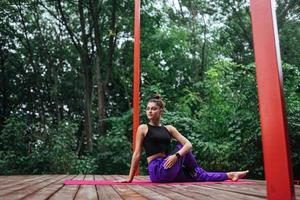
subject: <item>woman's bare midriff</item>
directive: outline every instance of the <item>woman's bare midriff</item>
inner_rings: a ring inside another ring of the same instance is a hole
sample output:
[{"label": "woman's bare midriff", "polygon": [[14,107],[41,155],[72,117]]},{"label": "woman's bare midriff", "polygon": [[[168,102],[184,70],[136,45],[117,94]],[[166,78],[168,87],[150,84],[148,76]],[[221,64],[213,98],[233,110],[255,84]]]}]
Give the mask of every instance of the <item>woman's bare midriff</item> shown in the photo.
[{"label": "woman's bare midriff", "polygon": [[147,156],[147,160],[148,164],[153,160],[159,157],[164,157],[167,155],[163,153],[158,153],[153,155],[152,155],[148,157]]}]

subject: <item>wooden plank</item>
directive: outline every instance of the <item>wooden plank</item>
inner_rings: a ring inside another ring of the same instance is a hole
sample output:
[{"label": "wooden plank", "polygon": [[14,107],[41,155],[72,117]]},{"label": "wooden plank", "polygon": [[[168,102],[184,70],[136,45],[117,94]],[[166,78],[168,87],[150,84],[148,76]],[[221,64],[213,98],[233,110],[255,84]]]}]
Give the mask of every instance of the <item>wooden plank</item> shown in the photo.
[{"label": "wooden plank", "polygon": [[295,193],[296,199],[300,199],[300,185],[294,185],[295,191]]},{"label": "wooden plank", "polygon": [[[77,200],[98,200],[98,197],[95,185],[81,185],[74,199]],[[94,180],[94,176],[92,175],[86,175],[85,179],[83,180]]]},{"label": "wooden plank", "polygon": [[[294,187],[296,199],[300,199],[300,185],[294,185]],[[250,181],[255,181],[257,184],[259,189],[260,184],[261,186],[262,184],[265,191],[266,187],[266,181],[264,180],[252,180]]]},{"label": "wooden plank", "polygon": [[[132,185],[128,185],[129,188],[140,194],[146,198],[149,199],[165,200],[169,200],[171,199],[167,197],[157,193],[153,190],[151,190],[149,186],[144,187],[146,186]],[[133,180],[149,180],[149,177],[147,176],[135,176],[135,179]],[[118,175],[116,179],[125,179],[129,176],[125,175]]]},{"label": "wooden plank", "polygon": [[[203,199],[203,197],[207,197],[207,199],[213,199],[232,200],[244,199],[253,200],[259,200],[264,199],[266,198],[249,195],[246,195],[233,192],[229,190],[227,191],[225,190],[221,192],[217,189],[217,185],[215,188],[206,187],[202,185],[174,185],[173,187],[168,190],[172,191],[176,191],[182,194],[198,199]],[[193,194],[189,191],[193,191],[194,194]],[[166,188],[168,189],[168,185]]]},{"label": "wooden plank", "polygon": [[[160,186],[141,186],[133,185],[128,187],[133,188],[131,189],[135,190],[141,194],[142,194],[149,199],[174,199],[174,195],[169,196],[171,195],[160,193],[162,192],[158,193],[156,191],[157,189],[155,188]],[[142,180],[144,181],[149,180],[149,176],[136,176],[135,175],[134,180]],[[128,176],[121,176],[122,178],[126,178]],[[177,198],[176,196],[175,198]],[[179,198],[181,198],[180,196]]]},{"label": "wooden plank", "polygon": [[[116,200],[125,199],[143,200],[147,199],[164,200],[178,199],[182,200],[189,199],[194,199],[209,200],[214,199],[235,200],[240,199],[253,200],[266,199],[266,187],[264,181],[258,181],[258,184],[254,185],[224,185],[220,184],[212,185],[182,185],[178,184],[174,185],[149,185],[145,186],[139,185],[88,185],[84,186],[74,185],[63,185],[63,181],[66,179],[93,180],[118,180],[128,178],[124,175],[89,175],[85,177],[84,175],[47,175],[45,176],[22,176],[8,177],[9,180],[14,180],[15,182],[16,188],[12,187],[1,191],[6,193],[1,195],[0,199],[31,199],[35,200],[46,199],[99,199],[112,199]],[[134,180],[148,180],[148,176],[136,176]],[[300,196],[300,186],[295,186],[296,196],[298,199]],[[6,177],[0,177],[3,181]]]},{"label": "wooden plank", "polygon": [[[177,193],[178,192],[174,192],[170,193],[167,189],[163,188],[163,185],[155,185],[151,186],[146,186],[149,191],[154,193],[156,197],[160,197],[158,199],[165,198],[169,199],[188,200],[192,199],[185,196]],[[111,178],[114,178],[116,180],[118,180],[126,178],[128,176],[122,176],[118,175],[117,177],[116,175]],[[135,179],[138,180],[145,180],[148,178],[144,177],[146,178],[140,176],[136,176]],[[127,185],[126,187],[130,189],[131,188],[133,187],[133,185],[129,187]],[[126,196],[122,196],[124,199],[129,198]],[[150,198],[152,199],[156,199],[158,198]],[[133,192],[135,192],[134,190]]]},{"label": "wooden plank", "polygon": [[[51,200],[62,200],[66,199],[66,200],[70,199],[74,199],[75,196],[78,191],[79,187],[79,185],[65,185],[61,188],[54,194],[48,199]],[[85,175],[79,175],[74,178],[74,179],[83,180],[85,177]]]},{"label": "wooden plank", "polygon": [[17,182],[27,179],[35,179],[40,177],[37,175],[15,175],[13,176],[0,176],[0,180],[2,184],[3,183],[4,184],[0,185],[0,189],[7,186],[7,185]]},{"label": "wooden plank", "polygon": [[[183,198],[180,196],[184,196],[184,199],[197,199],[206,200],[210,200],[215,199],[210,196],[211,195],[203,194],[200,192],[199,192],[192,190],[191,189],[190,184],[189,186],[185,185],[164,185],[162,186],[155,186],[153,189],[154,191],[161,190],[161,191],[166,193],[165,196],[166,196],[173,199],[179,199]],[[162,191],[163,190],[165,191]]]},{"label": "wooden plank", "polygon": [[[207,198],[209,199],[216,198],[210,194],[212,193],[206,193],[207,189],[202,187],[210,187],[213,189],[219,189],[219,187],[223,188],[223,191],[227,191],[225,193],[229,195],[231,199],[237,199],[244,198],[244,194],[233,194],[227,192],[234,192],[236,191],[239,193],[240,189],[247,191],[247,195],[251,196],[250,199],[258,199],[265,198],[266,196],[265,185],[265,181],[257,181],[260,183],[257,185],[224,185],[220,184],[212,185],[176,185],[169,187],[169,185],[162,186],[172,191],[175,187],[175,191],[193,198],[195,198],[197,195],[199,199],[200,198],[199,194],[194,194],[194,189],[198,191],[196,192],[202,194],[201,199]],[[148,180],[148,177],[142,176],[138,176],[134,178],[137,180]],[[213,192],[219,193],[221,192],[217,190]],[[223,198],[226,199],[226,198],[222,196],[217,199],[219,199]],[[255,181],[256,183],[256,180],[244,180],[247,181]],[[257,195],[258,190],[260,195]],[[193,188],[193,190],[190,190],[190,188]],[[232,191],[232,187],[234,188],[233,191]],[[183,190],[182,192],[180,191]],[[248,198],[247,196],[246,199]]]},{"label": "wooden plank", "polygon": [[[112,187],[114,188],[123,199],[134,200],[147,200],[147,198],[146,198],[137,192],[133,190],[126,185],[113,185]],[[118,180],[123,179],[125,178],[116,175],[112,176],[106,175],[105,174],[104,179],[109,180]]]},{"label": "wooden plank", "polygon": [[258,197],[259,198],[266,198],[266,186],[264,185],[224,185],[221,184],[217,185],[203,185],[203,187],[216,189],[220,191],[229,191],[245,195],[254,196]]},{"label": "wooden plank", "polygon": [[64,186],[63,181],[67,179],[72,179],[77,176],[75,175],[68,175],[70,176],[66,176],[61,179],[58,180],[35,192],[32,193],[23,198],[23,200],[43,200],[48,198],[53,195]]},{"label": "wooden plank", "polygon": [[[99,197],[99,199],[108,199],[119,200],[123,199],[113,187],[109,185],[96,185],[96,189]],[[95,180],[105,180],[104,176],[100,175],[95,175]]]},{"label": "wooden plank", "polygon": [[148,199],[155,200],[155,199],[160,200],[171,200],[171,198],[169,198],[163,195],[156,193],[155,190],[151,190],[150,188],[152,187],[147,186],[145,187],[137,185],[129,185],[131,186],[127,186],[131,189]]},{"label": "wooden plank", "polygon": [[[217,189],[220,187],[225,191],[227,191],[224,193],[239,191],[241,188],[247,191],[248,191],[248,195],[252,196],[248,198],[252,199],[258,199],[265,198],[266,194],[265,187],[265,181],[258,181],[258,185],[220,185],[222,184],[214,185],[204,185],[204,187],[211,187]],[[197,189],[197,193],[201,192],[203,190],[202,185],[193,185],[189,186],[183,185],[174,185],[172,189],[172,187],[168,188],[170,186],[168,185],[164,186],[162,186],[173,191],[174,188],[176,188],[176,191],[185,195],[188,194],[189,197],[196,198],[197,194],[193,194],[194,190],[185,189],[193,187],[195,189]],[[203,195],[201,199],[206,198],[215,198],[208,193],[207,194],[207,189],[204,189],[204,192],[200,193]],[[228,196],[229,194],[233,200],[233,196],[237,199],[244,198],[242,194],[234,194],[228,193]],[[145,176],[138,176],[134,178],[137,180],[146,180],[149,178]],[[232,187],[237,189],[233,191],[230,191],[231,186]],[[257,191],[260,191],[260,197],[258,194],[257,196]],[[256,183],[256,180],[245,180],[248,181],[255,181]],[[214,192],[220,193],[220,191],[216,191]],[[226,199],[227,198],[221,197],[217,199],[222,198]],[[182,188],[183,192],[180,192]],[[198,198],[200,198],[199,195],[198,196]],[[253,190],[252,191],[252,192],[249,191]]]},{"label": "wooden plank", "polygon": [[36,180],[40,180],[44,178],[42,177],[49,177],[46,175],[42,176],[38,175],[31,176],[25,175],[21,175],[23,176],[14,176],[12,177],[8,176],[7,178],[1,177],[0,179],[1,183],[3,183],[4,184],[0,185],[0,192],[1,194],[1,190],[6,190],[8,188],[16,187],[20,185],[23,185],[30,182]]},{"label": "wooden plank", "polygon": [[160,195],[164,196],[168,198],[178,200],[176,199],[181,200],[188,200],[195,199],[190,197],[189,197],[185,195],[178,193],[178,191],[171,192],[170,190],[166,188],[162,185],[158,185],[154,186],[149,186],[148,188],[152,190],[154,192]]},{"label": "wooden plank", "polygon": [[20,187],[18,189],[12,188],[9,190],[8,188],[8,192],[0,196],[2,200],[9,200],[14,199],[14,200],[23,198],[30,194],[35,192],[45,187],[46,187],[52,183],[57,181],[58,180],[59,180],[66,176],[67,175],[48,175],[49,178],[45,180],[40,181],[33,184],[33,182],[30,183],[32,184],[28,184]]},{"label": "wooden plank", "polygon": [[5,195],[6,194],[19,190],[23,189],[32,185],[38,184],[38,183],[49,180],[50,179],[54,177],[52,175],[52,177],[48,175],[43,175],[45,176],[37,176],[37,178],[33,180],[28,180],[17,182],[13,185],[11,185],[7,186],[0,191],[0,197]]}]

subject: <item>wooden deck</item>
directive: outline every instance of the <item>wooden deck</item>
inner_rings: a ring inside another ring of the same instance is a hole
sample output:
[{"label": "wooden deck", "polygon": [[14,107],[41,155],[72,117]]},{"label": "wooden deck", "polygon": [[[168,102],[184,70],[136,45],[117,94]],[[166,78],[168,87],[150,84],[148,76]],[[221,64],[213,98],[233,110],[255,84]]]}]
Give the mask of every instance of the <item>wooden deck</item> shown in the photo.
[{"label": "wooden deck", "polygon": [[[219,199],[224,200],[247,199],[266,199],[266,189],[264,181],[256,181],[257,184],[251,185],[224,185],[220,184],[208,185],[153,185],[149,186],[131,185],[115,185],[111,186],[89,185],[64,185],[63,182],[66,179],[97,180],[104,180],[111,179],[118,180],[126,177],[127,176],[114,175],[108,176],[110,175],[24,175],[20,176],[0,176],[0,200],[15,200],[19,199],[34,200],[50,199],[51,200],[65,200],[74,199],[78,200],[82,199],[86,200],[89,199],[93,200],[104,199],[114,200],[123,199],[134,199],[141,200],[150,199],[165,200],[176,199],[181,200],[200,199],[206,200]],[[296,199],[300,199],[300,186],[295,186],[296,195]],[[135,179],[141,180],[148,179],[144,176],[139,176]]]}]

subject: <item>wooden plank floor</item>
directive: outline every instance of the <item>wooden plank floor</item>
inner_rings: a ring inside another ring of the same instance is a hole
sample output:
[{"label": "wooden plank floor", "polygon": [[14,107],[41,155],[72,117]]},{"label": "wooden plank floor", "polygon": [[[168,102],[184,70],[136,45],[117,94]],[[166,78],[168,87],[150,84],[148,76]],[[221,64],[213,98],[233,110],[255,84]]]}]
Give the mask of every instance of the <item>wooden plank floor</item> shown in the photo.
[{"label": "wooden plank floor", "polygon": [[[100,200],[104,199],[115,200],[123,199],[144,200],[148,199],[167,200],[175,199],[182,200],[198,199],[209,200],[215,199],[228,200],[248,199],[251,200],[266,199],[266,187],[264,181],[254,181],[257,183],[253,185],[224,185],[220,184],[208,185],[152,185],[148,186],[134,185],[112,185],[114,186],[92,185],[64,185],[63,182],[66,179],[95,180],[117,180],[125,178],[127,176],[115,175],[24,175],[20,176],[0,176],[0,200],[16,200],[20,199],[33,200],[41,200],[45,199],[56,200],[67,200],[71,199],[80,200]],[[296,195],[296,199],[300,199],[300,185],[295,186]],[[135,179],[142,180],[149,178],[144,176],[139,176]]]}]

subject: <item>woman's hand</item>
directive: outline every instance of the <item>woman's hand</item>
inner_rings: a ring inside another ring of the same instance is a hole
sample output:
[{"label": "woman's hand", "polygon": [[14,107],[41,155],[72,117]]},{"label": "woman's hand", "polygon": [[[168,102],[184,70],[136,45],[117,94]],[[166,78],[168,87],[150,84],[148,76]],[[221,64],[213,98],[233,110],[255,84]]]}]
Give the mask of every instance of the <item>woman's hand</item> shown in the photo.
[{"label": "woman's hand", "polygon": [[114,182],[123,183],[131,183],[132,181],[132,179],[126,179],[124,180],[120,180]]},{"label": "woman's hand", "polygon": [[176,162],[178,158],[177,159],[176,155],[173,155],[169,156],[165,159],[164,168],[167,169],[172,167]]}]

